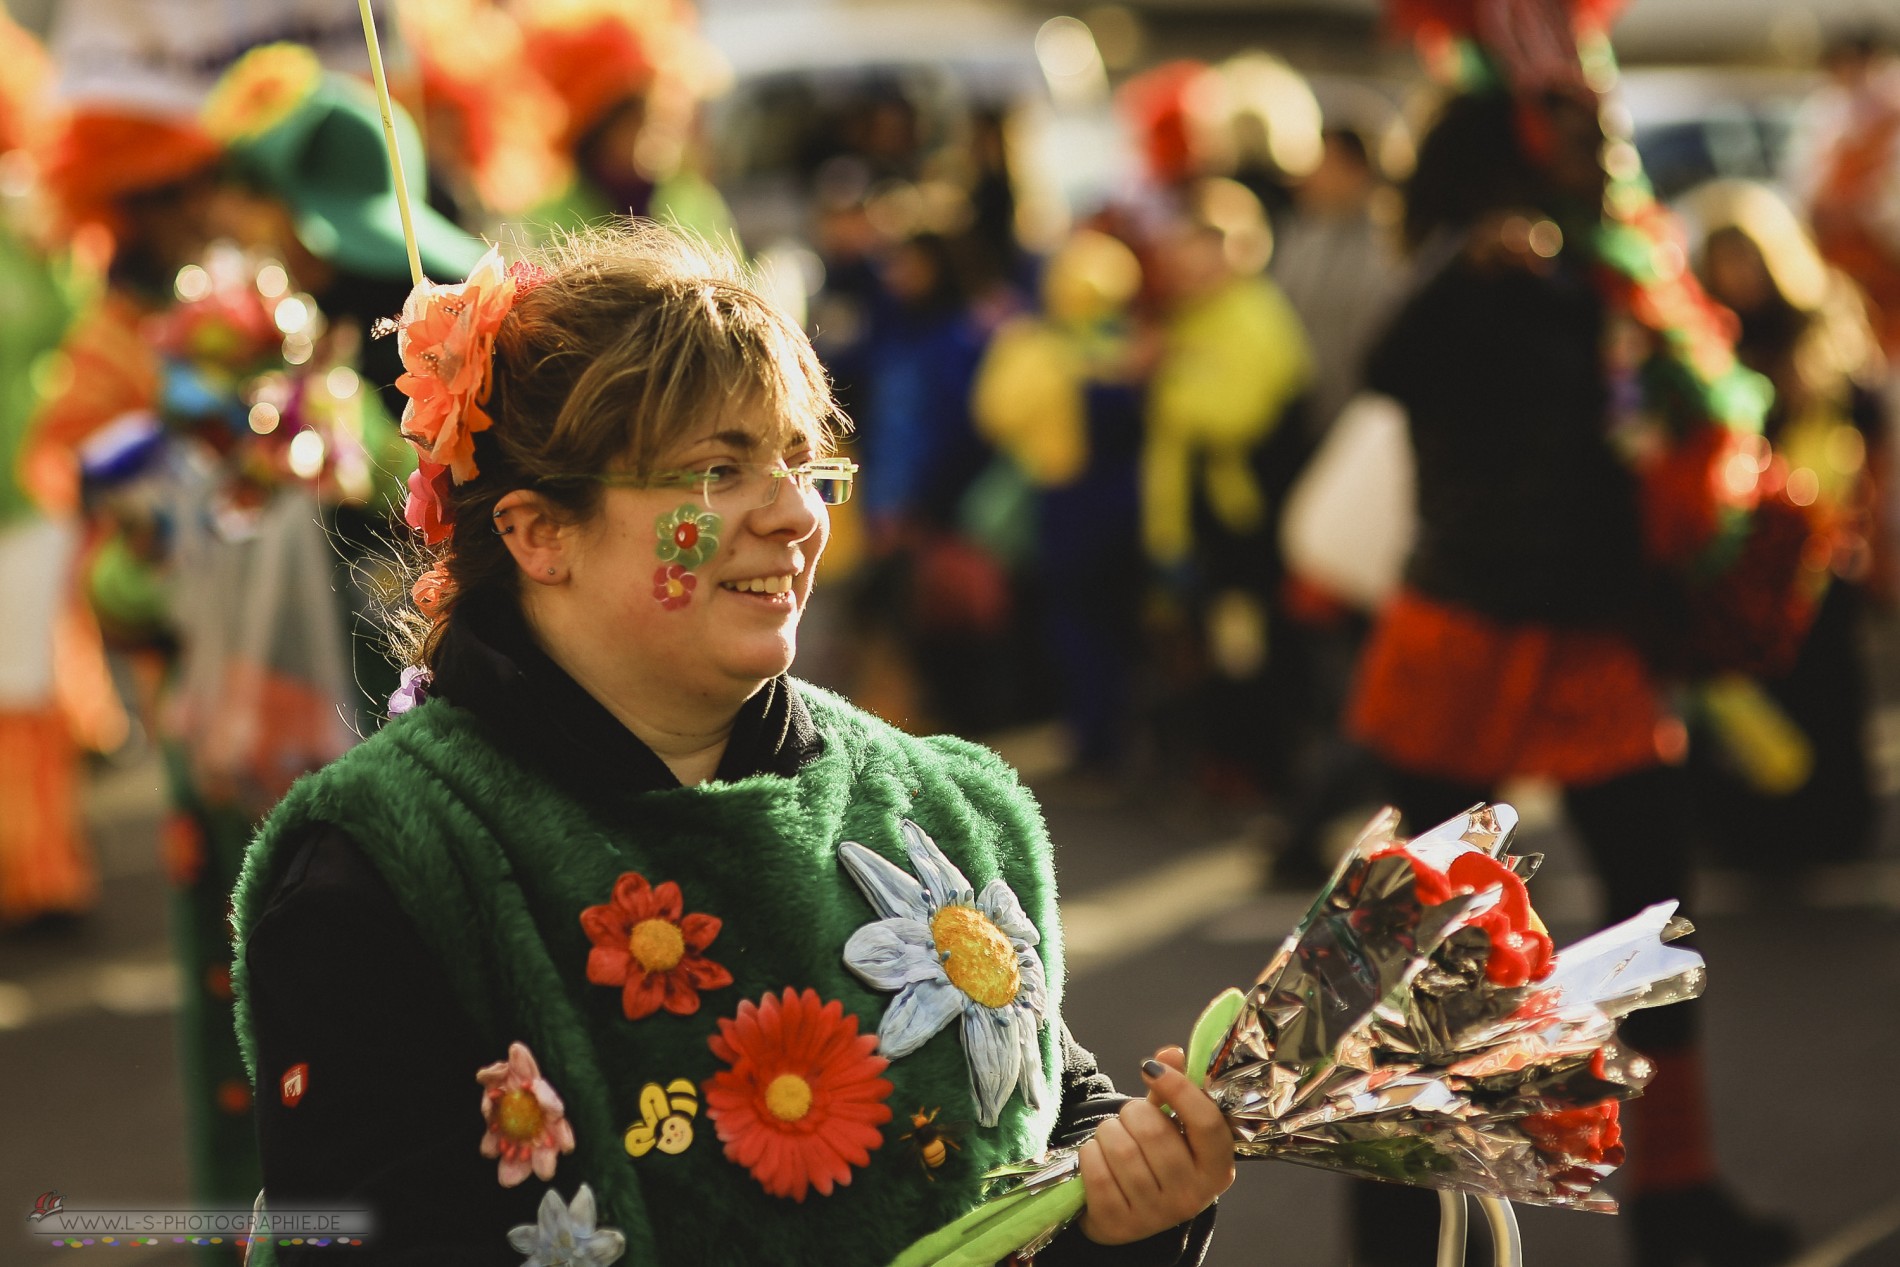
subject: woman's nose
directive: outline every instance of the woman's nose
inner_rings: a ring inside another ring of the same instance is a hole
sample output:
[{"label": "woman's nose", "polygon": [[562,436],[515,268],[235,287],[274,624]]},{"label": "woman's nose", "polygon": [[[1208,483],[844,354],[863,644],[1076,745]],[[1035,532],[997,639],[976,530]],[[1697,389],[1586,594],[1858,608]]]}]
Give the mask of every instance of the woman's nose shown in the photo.
[{"label": "woman's nose", "polygon": [[793,475],[786,475],[775,480],[776,494],[769,503],[753,510],[748,517],[751,527],[762,535],[787,535],[792,541],[800,541],[820,531],[828,522],[828,511],[807,482]]}]

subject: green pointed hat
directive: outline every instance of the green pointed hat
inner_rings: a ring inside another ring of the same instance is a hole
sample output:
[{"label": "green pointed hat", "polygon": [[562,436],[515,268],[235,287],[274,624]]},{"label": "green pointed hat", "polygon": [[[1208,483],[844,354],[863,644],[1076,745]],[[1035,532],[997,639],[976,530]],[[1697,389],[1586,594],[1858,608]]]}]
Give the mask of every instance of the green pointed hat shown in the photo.
[{"label": "green pointed hat", "polygon": [[[367,85],[323,69],[311,49],[282,43],[255,48],[229,68],[205,105],[205,126],[224,143],[233,166],[290,206],[300,241],[315,255],[353,273],[385,280],[407,280],[409,271],[397,197],[375,96]],[[425,273],[435,282],[461,281],[482,254],[483,244],[425,203],[425,160],[420,136],[411,118],[398,104],[391,107],[410,197],[414,229]]]}]

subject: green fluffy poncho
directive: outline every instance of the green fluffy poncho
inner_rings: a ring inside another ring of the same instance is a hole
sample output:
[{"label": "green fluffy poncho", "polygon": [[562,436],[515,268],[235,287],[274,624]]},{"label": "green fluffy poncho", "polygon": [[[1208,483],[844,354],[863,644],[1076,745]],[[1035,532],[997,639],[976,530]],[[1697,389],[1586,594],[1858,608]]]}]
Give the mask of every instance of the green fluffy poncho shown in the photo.
[{"label": "green fluffy poncho", "polygon": [[[474,715],[437,700],[414,710],[291,791],[253,844],[235,894],[238,1030],[255,1078],[255,1048],[244,942],[269,897],[285,843],[313,822],[339,825],[359,842],[450,977],[459,1002],[503,1060],[511,1042],[525,1042],[564,1103],[578,1146],[560,1161],[552,1186],[568,1200],[583,1180],[595,1191],[603,1224],[619,1228],[629,1242],[624,1264],[885,1263],[909,1241],[959,1215],[981,1198],[983,1171],[1043,1150],[1062,1097],[1059,1035],[1062,953],[1048,840],[1034,801],[995,754],[953,738],[913,739],[816,688],[802,687],[825,750],[794,779],[766,776],[623,797],[613,822],[563,794],[496,747]],[[630,1156],[622,1135],[641,1118],[640,1088],[685,1078],[700,1089],[726,1067],[707,1043],[740,1004],[791,988],[837,1001],[871,1034],[897,996],[865,986],[843,963],[846,940],[879,916],[837,859],[840,841],[857,841],[908,873],[900,823],[915,821],[979,891],[1000,877],[1038,930],[1049,999],[1040,1034],[1040,1108],[1012,1092],[995,1127],[981,1127],[959,1024],[955,1020],[882,1074],[894,1085],[880,1147],[828,1196],[812,1190],[799,1202],[768,1194],[748,1170],[728,1158],[704,1106],[685,1150]],[[724,925],[704,954],[731,972],[733,984],[702,991],[698,1011],[627,1019],[620,989],[591,984],[585,973],[592,944],[579,919],[582,909],[608,902],[617,879],[627,872],[680,885],[686,911],[715,915]],[[914,1113],[935,1111],[958,1132],[941,1169],[927,1170],[907,1133]],[[470,1069],[471,1150],[482,1131]]]}]

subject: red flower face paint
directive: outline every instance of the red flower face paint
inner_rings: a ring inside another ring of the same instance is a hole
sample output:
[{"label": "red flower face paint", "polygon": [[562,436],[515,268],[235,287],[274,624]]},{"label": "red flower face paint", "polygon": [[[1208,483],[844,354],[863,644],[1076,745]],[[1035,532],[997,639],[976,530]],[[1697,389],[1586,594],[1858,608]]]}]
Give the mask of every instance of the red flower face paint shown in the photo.
[{"label": "red flower face paint", "polygon": [[690,603],[698,578],[676,563],[660,567],[654,575],[653,592],[654,598],[667,610],[677,610],[685,607]]}]

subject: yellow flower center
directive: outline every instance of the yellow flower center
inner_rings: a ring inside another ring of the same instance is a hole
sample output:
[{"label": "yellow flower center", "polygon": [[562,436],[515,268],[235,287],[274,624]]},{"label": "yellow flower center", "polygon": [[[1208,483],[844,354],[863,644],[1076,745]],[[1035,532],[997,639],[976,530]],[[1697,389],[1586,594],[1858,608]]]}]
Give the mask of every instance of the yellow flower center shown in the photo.
[{"label": "yellow flower center", "polygon": [[777,1119],[787,1122],[795,1122],[806,1116],[810,1110],[813,1097],[812,1089],[807,1081],[798,1075],[787,1073],[776,1077],[766,1089],[765,1100],[768,1111]]},{"label": "yellow flower center", "polygon": [[685,592],[685,588],[679,577],[669,577],[666,582],[666,588],[669,597],[676,598],[682,596]]},{"label": "yellow flower center", "polygon": [[976,1002],[989,1008],[1000,1008],[1016,1000],[1021,984],[1017,955],[1007,936],[987,917],[972,907],[952,904],[941,908],[931,920],[931,930],[936,949],[947,957],[942,967],[951,983]]},{"label": "yellow flower center", "polygon": [[499,1133],[509,1140],[523,1142],[538,1138],[544,1128],[544,1112],[536,1096],[527,1089],[514,1089],[500,1096],[496,1117]]},{"label": "yellow flower center", "polygon": [[663,918],[655,918],[642,921],[633,927],[627,948],[646,972],[665,972],[677,966],[685,954],[683,934],[677,925]]}]

